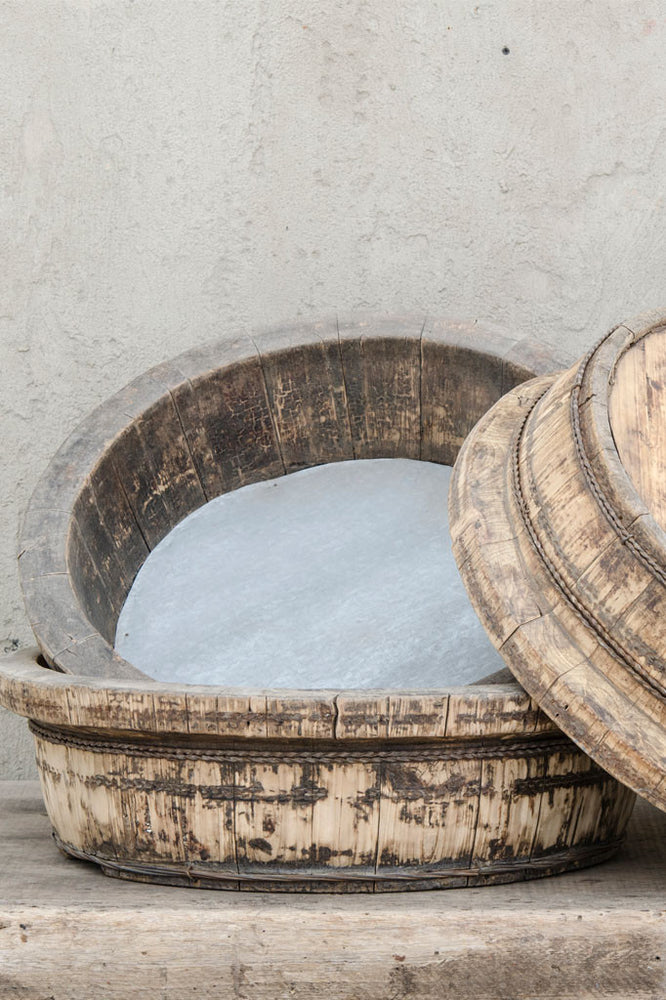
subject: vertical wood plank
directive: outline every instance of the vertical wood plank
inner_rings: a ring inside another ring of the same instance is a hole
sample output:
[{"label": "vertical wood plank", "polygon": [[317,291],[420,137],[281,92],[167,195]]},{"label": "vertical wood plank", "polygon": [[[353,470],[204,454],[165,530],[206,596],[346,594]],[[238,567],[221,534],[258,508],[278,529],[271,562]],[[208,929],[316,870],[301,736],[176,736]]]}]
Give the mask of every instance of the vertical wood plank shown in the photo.
[{"label": "vertical wood plank", "polygon": [[157,403],[134,419],[119,438],[111,452],[115,473],[131,507],[142,534],[150,549],[154,548],[171,529],[190,513],[207,501],[171,395],[167,392]]},{"label": "vertical wood plank", "polygon": [[406,320],[364,320],[340,322],[339,334],[354,453],[356,459],[385,458],[420,458],[420,416],[421,370],[420,341],[423,319]]},{"label": "vertical wood plank", "polygon": [[277,763],[273,765],[249,762],[237,765],[236,786],[235,824],[239,873],[248,872],[269,874],[267,867],[284,865],[307,867],[311,861],[313,800],[320,793],[317,770],[311,765]]},{"label": "vertical wood plank", "polygon": [[[420,457],[424,460],[453,465],[463,442],[472,428],[486,411],[499,399],[502,393],[503,358],[495,352],[498,346],[505,349],[512,342],[498,335],[483,337],[483,329],[464,324],[436,320],[426,323],[421,344],[422,364],[422,437]],[[483,351],[484,338],[490,348]]]},{"label": "vertical wood plank", "polygon": [[543,794],[541,783],[546,771],[545,759],[541,757],[521,758],[516,756],[484,760],[481,781],[484,792],[481,797],[473,852],[474,862],[480,865],[491,863],[514,863],[519,859],[529,859],[531,852]]},{"label": "vertical wood plank", "polygon": [[481,761],[475,760],[416,761],[402,763],[384,762],[382,769],[382,792],[378,844],[378,872],[387,874],[403,865],[410,866],[440,864],[444,867],[470,867],[478,812],[481,776]]},{"label": "vertical wood plank", "polygon": [[278,439],[272,416],[259,354],[248,337],[237,341],[213,346],[201,358],[179,359],[185,380],[172,388],[171,393],[207,498],[211,499],[221,494],[247,484],[280,476],[285,472]]},{"label": "vertical wood plank", "polygon": [[357,874],[373,876],[379,823],[381,789],[380,766],[357,762],[324,764],[317,768],[317,786],[322,789],[322,795],[314,801],[312,815],[312,859],[318,866],[325,865],[334,868],[353,868]]},{"label": "vertical wood plank", "polygon": [[320,324],[281,328],[264,332],[254,340],[259,351],[273,418],[279,440],[285,471],[290,472],[324,463],[353,459],[353,451],[344,376],[338,339],[337,323],[334,319]]}]

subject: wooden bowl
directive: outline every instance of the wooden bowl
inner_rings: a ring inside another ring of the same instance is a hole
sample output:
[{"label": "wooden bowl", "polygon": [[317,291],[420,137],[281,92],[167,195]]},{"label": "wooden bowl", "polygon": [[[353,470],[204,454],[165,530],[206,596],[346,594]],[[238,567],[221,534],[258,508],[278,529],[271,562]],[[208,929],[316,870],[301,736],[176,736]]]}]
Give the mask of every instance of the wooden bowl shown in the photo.
[{"label": "wooden bowl", "polygon": [[496,404],[468,437],[452,477],[450,513],[455,554],[473,604],[508,665],[551,718],[608,771],[661,809],[666,809],[666,329],[666,310],[632,319],[609,332],[579,363],[555,378],[551,375],[519,387]]},{"label": "wooden bowl", "polygon": [[224,491],[317,464],[353,458],[406,457],[451,464],[473,423],[509,388],[557,364],[551,353],[488,327],[406,317],[329,323],[270,331],[258,344],[245,337],[196,350],[148,372],[95,411],[60,449],[33,494],[22,531],[20,564],[27,609],[42,654],[19,653],[0,664],[0,703],[31,719],[46,804],[60,847],[118,877],[206,887],[360,891],[476,885],[540,876],[601,861],[617,850],[634,797],[560,733],[513,680],[432,691],[264,691],[156,683],[118,656],[112,648],[116,621],[132,581],[151,548],[191,511]]}]

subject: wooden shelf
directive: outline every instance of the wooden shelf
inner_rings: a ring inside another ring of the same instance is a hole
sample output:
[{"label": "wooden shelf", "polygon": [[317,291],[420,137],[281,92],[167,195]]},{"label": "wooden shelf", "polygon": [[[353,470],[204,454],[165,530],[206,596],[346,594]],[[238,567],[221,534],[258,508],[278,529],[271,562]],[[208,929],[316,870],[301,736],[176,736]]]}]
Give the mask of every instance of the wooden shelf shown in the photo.
[{"label": "wooden shelf", "polygon": [[622,855],[601,866],[540,881],[487,888],[396,894],[343,896],[210,892],[120,882],[103,876],[95,866],[64,859],[53,845],[37,782],[0,782],[0,999],[45,1000],[214,998],[352,1000],[400,1000],[404,998],[455,998],[459,1000],[557,1000],[607,997],[661,1000],[666,996],[666,815],[639,801]]}]

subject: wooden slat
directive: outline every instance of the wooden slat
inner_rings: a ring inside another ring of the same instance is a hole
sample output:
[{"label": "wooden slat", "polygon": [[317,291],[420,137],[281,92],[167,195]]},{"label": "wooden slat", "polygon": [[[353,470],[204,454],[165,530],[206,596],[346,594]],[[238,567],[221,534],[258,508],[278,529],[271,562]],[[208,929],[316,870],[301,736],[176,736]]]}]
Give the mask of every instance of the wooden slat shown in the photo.
[{"label": "wooden slat", "polygon": [[347,398],[336,319],[327,322],[285,327],[264,331],[254,338],[260,357],[273,419],[286,473],[328,462],[349,460],[354,457],[349,420]]},{"label": "wooden slat", "polygon": [[206,501],[171,395],[167,393],[159,402],[135,419],[124,432],[113,451],[115,471],[122,490],[131,506],[145,540],[151,549],[182,519]]},{"label": "wooden slat", "polygon": [[378,836],[377,871],[382,874],[398,873],[402,866],[435,865],[466,869],[470,866],[479,806],[482,764],[480,760],[385,763],[382,769],[382,797]]},{"label": "wooden slat", "polygon": [[643,338],[620,358],[615,374],[614,386],[609,399],[609,416],[620,459],[653,517],[662,528],[666,530],[666,330],[658,330]]},{"label": "wooden slat", "polygon": [[482,324],[458,324],[441,319],[427,322],[421,341],[421,396],[422,410],[421,417],[422,437],[420,457],[424,460],[453,465],[465,437],[480,418],[502,396],[503,355],[514,342],[495,329],[486,330]]},{"label": "wooden slat", "polygon": [[353,446],[353,457],[363,459],[396,457],[418,459],[420,454],[420,367],[420,338],[425,318],[374,318],[339,321],[339,335]]},{"label": "wooden slat", "polygon": [[282,475],[284,471],[277,434],[272,417],[260,358],[256,347],[248,336],[229,342],[225,341],[177,359],[177,365],[184,378],[170,389],[206,496],[209,500],[225,492],[250,483]]},{"label": "wooden slat", "polygon": [[666,875],[666,815],[640,802],[622,856],[594,870],[536,882],[461,891],[351,896],[272,896],[249,893],[214,893],[126,883],[102,877],[92,866],[65,860],[53,846],[35,782],[19,782],[0,785],[0,834],[4,862],[0,876],[0,964],[6,994],[76,1000],[93,994],[103,1000],[125,996],[153,1000],[157,987],[164,1000],[178,1000],[195,987],[203,999],[242,993],[272,1000],[278,990],[305,1000],[326,996],[340,1000],[420,997],[426,1000],[474,1000],[525,995],[541,1000],[572,996],[579,1000],[657,1000],[666,990],[663,962],[666,928],[663,912],[663,886]]}]

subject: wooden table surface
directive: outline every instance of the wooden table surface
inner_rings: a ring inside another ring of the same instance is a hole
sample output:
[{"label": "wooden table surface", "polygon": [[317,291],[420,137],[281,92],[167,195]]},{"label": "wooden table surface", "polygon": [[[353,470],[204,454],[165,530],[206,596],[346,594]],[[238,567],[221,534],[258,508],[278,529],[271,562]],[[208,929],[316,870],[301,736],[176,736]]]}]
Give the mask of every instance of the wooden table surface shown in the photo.
[{"label": "wooden table surface", "polygon": [[0,782],[0,997],[24,1000],[78,1000],[116,998],[200,998],[392,1000],[403,998],[455,998],[459,1000],[540,1000],[544,998],[666,998],[666,815],[641,801],[637,806],[622,856],[595,868],[539,881],[486,888],[397,894],[341,896],[211,892],[127,883],[104,877],[94,866],[62,858],[52,841],[37,782]]}]

